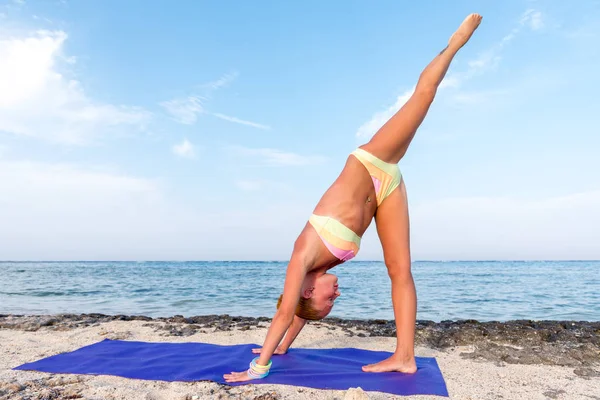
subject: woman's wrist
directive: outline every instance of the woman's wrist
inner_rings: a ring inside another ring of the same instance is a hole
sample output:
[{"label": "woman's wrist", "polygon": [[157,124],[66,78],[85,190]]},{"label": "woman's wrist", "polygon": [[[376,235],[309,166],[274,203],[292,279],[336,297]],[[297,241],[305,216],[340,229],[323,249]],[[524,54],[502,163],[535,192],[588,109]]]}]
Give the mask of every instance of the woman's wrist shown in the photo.
[{"label": "woman's wrist", "polygon": [[268,376],[272,363],[272,361],[270,361],[265,365],[258,364],[259,357],[255,357],[252,361],[247,372],[249,377],[256,379],[262,379]]}]

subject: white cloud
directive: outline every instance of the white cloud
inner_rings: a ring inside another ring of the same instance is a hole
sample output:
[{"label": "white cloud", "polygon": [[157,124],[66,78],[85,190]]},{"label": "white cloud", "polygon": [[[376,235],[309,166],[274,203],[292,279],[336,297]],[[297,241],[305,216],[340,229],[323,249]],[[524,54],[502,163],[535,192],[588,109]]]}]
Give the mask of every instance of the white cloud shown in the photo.
[{"label": "white cloud", "polygon": [[37,15],[32,15],[32,18],[37,21],[43,21],[47,23],[51,24],[54,22],[48,18],[44,17],[41,17]]},{"label": "white cloud", "polygon": [[471,76],[497,66],[501,60],[501,56],[499,56],[499,49],[496,48],[482,53],[475,59],[468,61],[469,71],[468,69],[467,75]]},{"label": "white cloud", "polygon": [[231,122],[254,127],[260,129],[267,130],[271,129],[269,126],[249,121],[240,119],[235,117],[228,116],[220,113],[212,113],[212,115],[218,118]]},{"label": "white cloud", "polygon": [[369,138],[375,134],[377,130],[385,124],[410,98],[414,92],[414,86],[412,89],[405,92],[398,97],[393,105],[382,111],[375,113],[369,121],[360,126],[356,134],[356,137],[361,138]]},{"label": "white cloud", "polygon": [[535,13],[534,13],[529,22],[529,26],[535,31],[544,27],[544,21],[542,21],[542,15],[539,11]]},{"label": "white cloud", "polygon": [[211,98],[211,92],[227,86],[237,78],[239,74],[237,72],[226,74],[217,80],[200,86],[202,88],[206,89],[206,93],[202,96],[194,94],[184,98],[173,99],[159,104],[178,122],[184,124],[196,124],[199,114],[205,114],[211,115],[223,120],[260,129],[267,130],[271,128],[266,125],[246,120],[216,112],[210,112],[206,110],[205,105]]},{"label": "white cloud", "polygon": [[270,148],[256,148],[232,147],[233,151],[240,155],[249,156],[253,157],[263,164],[274,166],[298,166],[320,164],[324,162],[326,158],[319,156],[303,156],[298,154]]},{"label": "white cloud", "polygon": [[496,67],[502,59],[501,54],[505,46],[514,40],[520,33],[523,26],[526,26],[533,30],[537,30],[543,28],[542,14],[538,11],[531,9],[525,12],[521,17],[516,27],[515,27],[499,41],[488,49],[480,53],[475,59],[468,61],[468,70],[461,74],[454,75],[452,78],[457,83],[455,87],[460,86],[461,83]]},{"label": "white cloud", "polygon": [[210,82],[200,86],[203,87],[208,88],[214,90],[227,86],[236,79],[239,75],[239,73],[235,72],[231,73],[229,73],[224,75],[216,81]]},{"label": "white cloud", "polygon": [[150,118],[150,114],[141,108],[96,103],[85,94],[80,82],[65,77],[59,70],[57,63],[62,57],[62,49],[67,37],[66,33],[61,31],[39,31],[25,37],[0,37],[0,130],[16,134],[25,135],[68,144],[87,144],[101,135],[114,130],[119,126],[143,128]]},{"label": "white cloud", "polygon": [[450,75],[446,75],[440,84],[439,88],[455,88],[459,86],[460,85],[460,81],[457,76]]},{"label": "white cloud", "polygon": [[544,27],[544,23],[541,12],[533,9],[528,9],[522,16],[520,20],[520,24],[528,26],[532,30],[538,30]]},{"label": "white cloud", "polygon": [[179,99],[174,99],[160,103],[174,119],[180,123],[190,125],[196,123],[198,115],[204,112],[203,102],[207,99],[199,96],[188,96],[190,97]]},{"label": "white cloud", "polygon": [[186,139],[184,139],[182,143],[174,145],[172,149],[173,152],[177,155],[181,157],[190,158],[194,158],[195,156],[195,148],[193,144]]}]

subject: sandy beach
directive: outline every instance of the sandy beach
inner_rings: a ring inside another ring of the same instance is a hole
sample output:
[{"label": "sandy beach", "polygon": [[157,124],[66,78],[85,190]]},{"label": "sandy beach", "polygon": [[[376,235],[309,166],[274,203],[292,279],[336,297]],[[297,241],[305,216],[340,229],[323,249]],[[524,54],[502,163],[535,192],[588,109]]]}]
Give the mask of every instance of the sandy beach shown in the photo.
[{"label": "sandy beach", "polygon": [[[193,399],[337,399],[352,398],[389,399],[402,397],[371,391],[357,397],[356,391],[323,390],[281,385],[250,385],[234,387],[208,382],[189,383],[135,380],[109,376],[69,375],[10,370],[16,366],[62,352],[68,352],[107,338],[112,339],[160,342],[200,342],[222,344],[262,343],[269,322],[267,318],[235,318],[224,316],[158,318],[92,315],[0,316],[0,399],[166,399],[180,400]],[[548,322],[479,323],[475,321],[447,322],[418,322],[416,356],[435,357],[444,376],[451,399],[600,399],[600,323]],[[354,321],[330,319],[308,325],[297,339],[296,347],[319,348],[353,347],[371,350],[393,351],[395,343],[391,321]],[[438,399],[438,396],[410,396],[416,400]]]}]

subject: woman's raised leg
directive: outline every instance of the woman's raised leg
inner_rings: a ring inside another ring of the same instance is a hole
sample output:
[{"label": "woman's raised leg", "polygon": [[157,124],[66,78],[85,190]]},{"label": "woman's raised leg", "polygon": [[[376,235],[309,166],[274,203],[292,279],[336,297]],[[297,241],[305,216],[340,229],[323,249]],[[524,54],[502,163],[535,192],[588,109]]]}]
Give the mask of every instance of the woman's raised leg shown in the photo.
[{"label": "woman's raised leg", "polygon": [[456,53],[464,46],[480,23],[482,18],[479,14],[471,14],[466,18],[458,29],[451,37],[447,46],[422,72],[412,95],[402,108],[384,124],[368,143],[360,147],[383,160],[390,163],[397,163],[404,155],[418,128],[424,119],[434,99],[437,89],[442,81]]}]

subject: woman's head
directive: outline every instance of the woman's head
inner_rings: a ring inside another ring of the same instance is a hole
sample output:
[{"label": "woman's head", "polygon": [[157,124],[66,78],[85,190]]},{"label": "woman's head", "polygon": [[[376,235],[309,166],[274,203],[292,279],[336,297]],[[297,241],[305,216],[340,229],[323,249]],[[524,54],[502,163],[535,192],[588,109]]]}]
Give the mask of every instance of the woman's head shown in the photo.
[{"label": "woman's head", "polygon": [[[335,275],[327,273],[319,275],[312,273],[308,273],[303,283],[301,295],[296,311],[296,315],[301,318],[309,320],[319,320],[327,316],[330,312],[333,306],[335,300],[340,294],[337,282],[338,278]],[[280,306],[282,299],[282,294],[277,302],[277,309]]]}]

